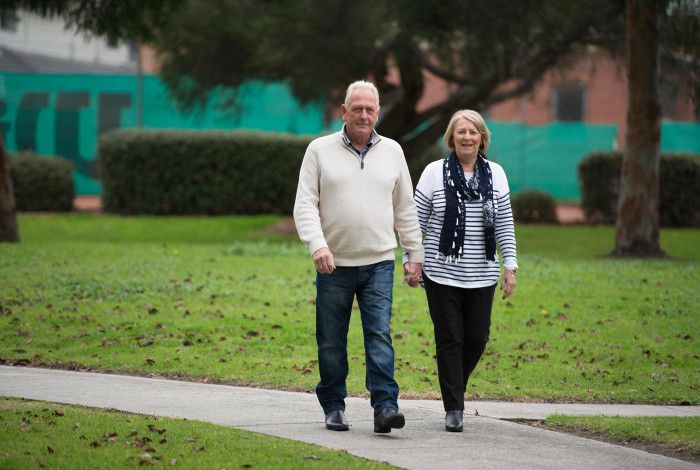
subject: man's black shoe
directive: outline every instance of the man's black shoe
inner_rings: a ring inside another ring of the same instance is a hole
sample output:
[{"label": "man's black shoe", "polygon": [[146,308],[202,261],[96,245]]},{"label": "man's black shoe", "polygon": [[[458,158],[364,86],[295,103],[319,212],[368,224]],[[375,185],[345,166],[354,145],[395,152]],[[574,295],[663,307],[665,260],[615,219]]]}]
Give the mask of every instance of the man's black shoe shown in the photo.
[{"label": "man's black shoe", "polygon": [[403,428],[405,424],[405,419],[403,414],[389,406],[386,406],[374,415],[374,433],[390,433],[392,428],[397,429]]},{"label": "man's black shoe", "polygon": [[445,427],[446,431],[453,432],[463,432],[463,410],[451,410],[446,412],[445,423]]},{"label": "man's black shoe", "polygon": [[349,425],[343,410],[335,410],[330,412],[325,415],[325,420],[326,428],[330,430],[339,431],[345,431],[349,430]]}]

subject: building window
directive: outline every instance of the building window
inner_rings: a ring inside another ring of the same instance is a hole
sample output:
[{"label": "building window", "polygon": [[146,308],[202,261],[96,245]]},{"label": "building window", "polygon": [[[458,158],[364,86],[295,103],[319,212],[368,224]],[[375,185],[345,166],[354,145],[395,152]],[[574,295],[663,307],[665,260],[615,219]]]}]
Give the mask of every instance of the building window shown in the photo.
[{"label": "building window", "polygon": [[139,53],[139,47],[138,43],[134,42],[130,42],[128,50],[129,54],[129,60],[135,63],[138,59]]},{"label": "building window", "polygon": [[17,26],[19,19],[14,9],[7,11],[0,11],[0,29],[4,31],[8,31],[13,32],[17,31]]},{"label": "building window", "polygon": [[576,122],[584,120],[585,87],[575,84],[568,84],[566,85],[559,85],[555,86],[553,91],[554,103],[554,119],[558,121],[571,122]]},{"label": "building window", "polygon": [[108,48],[112,49],[116,49],[118,46],[118,38],[115,36],[108,35],[106,39],[106,43]]}]

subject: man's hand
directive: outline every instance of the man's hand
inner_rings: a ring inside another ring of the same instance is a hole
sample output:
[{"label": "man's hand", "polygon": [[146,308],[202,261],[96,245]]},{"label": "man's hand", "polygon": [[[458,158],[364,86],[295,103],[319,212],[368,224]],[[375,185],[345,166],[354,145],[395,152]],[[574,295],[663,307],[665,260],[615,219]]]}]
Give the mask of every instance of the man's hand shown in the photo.
[{"label": "man's hand", "polygon": [[411,287],[417,287],[422,279],[422,263],[416,263],[408,262],[403,264],[404,272],[404,283],[408,284]]},{"label": "man's hand", "polygon": [[324,274],[332,273],[335,270],[336,266],[335,267],[333,256],[328,247],[322,247],[312,254],[312,258],[314,262],[317,272]]},{"label": "man's hand", "polygon": [[516,284],[516,275],[514,271],[510,269],[504,269],[504,273],[502,279],[501,278],[500,290],[504,290],[502,299],[508,298],[513,292]]}]

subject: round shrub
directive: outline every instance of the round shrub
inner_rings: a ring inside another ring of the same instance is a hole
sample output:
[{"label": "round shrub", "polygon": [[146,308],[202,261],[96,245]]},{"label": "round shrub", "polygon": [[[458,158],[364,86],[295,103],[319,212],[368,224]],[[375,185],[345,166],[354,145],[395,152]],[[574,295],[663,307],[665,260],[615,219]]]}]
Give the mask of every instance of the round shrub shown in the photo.
[{"label": "round shrub", "polygon": [[101,135],[98,152],[103,189],[102,200],[104,211],[123,214],[204,214],[252,214],[267,213],[290,214],[294,204],[300,165],[311,138],[286,134],[236,131],[196,131],[120,129]]},{"label": "round shrub", "polygon": [[31,153],[20,153],[10,157],[10,169],[16,203],[17,211],[71,211],[73,206],[73,200],[75,196],[75,187],[72,175],[73,165],[67,160],[58,157],[42,156]]},{"label": "round shrub", "polygon": [[578,173],[581,186],[581,192],[582,198],[581,203],[586,219],[590,223],[614,223],[616,219],[620,185],[620,176],[623,154],[617,150],[609,152],[596,152],[581,160],[578,166]]},{"label": "round shrub", "polygon": [[660,178],[659,197],[660,225],[667,227],[700,227],[700,155],[687,153],[670,153],[664,154],[660,160]]},{"label": "round shrub", "polygon": [[[659,207],[660,225],[666,227],[700,227],[700,188],[700,155],[691,153],[662,153],[660,157],[659,170]],[[578,167],[579,180],[581,184],[582,205],[588,223],[615,223],[617,212],[623,156],[620,151],[593,153],[581,161]]]},{"label": "round shrub", "polygon": [[528,223],[557,223],[556,210],[556,202],[553,196],[546,192],[534,189],[527,189],[519,192],[513,197],[511,202],[514,219],[519,222]]}]

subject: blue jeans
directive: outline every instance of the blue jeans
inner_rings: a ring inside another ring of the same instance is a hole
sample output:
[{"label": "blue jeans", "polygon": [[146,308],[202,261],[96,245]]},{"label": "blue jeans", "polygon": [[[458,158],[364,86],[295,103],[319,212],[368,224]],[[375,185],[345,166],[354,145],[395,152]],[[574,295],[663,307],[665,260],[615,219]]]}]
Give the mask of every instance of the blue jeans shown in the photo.
[{"label": "blue jeans", "polygon": [[356,294],[361,314],[366,362],[366,386],[371,396],[371,405],[376,411],[388,405],[398,410],[398,385],[394,379],[394,356],[389,325],[391,317],[392,294],[394,271],[394,261],[385,261],[376,264],[353,267],[339,267],[331,274],[317,274],[316,327],[320,381],[316,388],[317,396],[325,413],[345,409],[346,383],[348,372],[347,349],[347,337],[353,301]]}]

